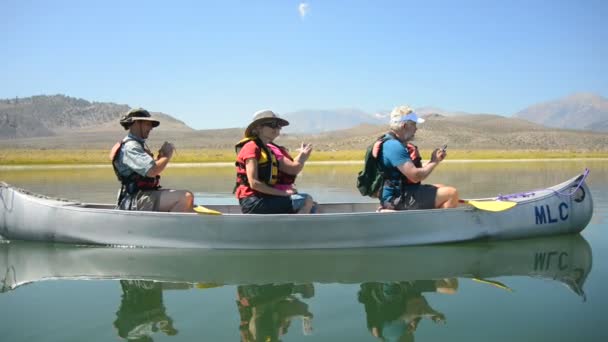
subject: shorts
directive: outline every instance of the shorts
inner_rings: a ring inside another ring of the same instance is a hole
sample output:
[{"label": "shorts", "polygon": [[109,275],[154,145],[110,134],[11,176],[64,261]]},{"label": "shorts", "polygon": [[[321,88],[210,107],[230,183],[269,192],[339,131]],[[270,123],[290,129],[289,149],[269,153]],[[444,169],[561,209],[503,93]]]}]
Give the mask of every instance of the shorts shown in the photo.
[{"label": "shorts", "polygon": [[122,199],[118,204],[116,209],[125,210],[150,211],[158,211],[161,195],[161,190],[148,190],[144,191],[139,191],[134,194],[125,193]]},{"label": "shorts", "polygon": [[[126,193],[117,207],[117,209],[126,210],[149,211],[157,211],[166,212],[171,211],[174,207],[185,199],[186,194],[191,192],[184,190],[161,189],[155,190],[143,190],[139,191],[134,194],[130,194]],[[181,205],[185,205],[182,202]]]},{"label": "shorts", "polygon": [[292,203],[292,205],[294,212],[298,212],[305,204],[307,198],[311,198],[311,196],[305,193],[298,193],[290,196]]},{"label": "shorts", "polygon": [[381,203],[381,204],[384,209],[402,210],[429,209],[434,209],[437,192],[437,187],[429,184],[419,184],[417,185],[407,185],[398,197],[394,197]]},{"label": "shorts", "polygon": [[142,211],[158,211],[159,209],[160,199],[162,195],[162,191],[167,191],[163,189],[164,190],[153,190],[139,191],[136,196],[137,200],[137,210]]},{"label": "shorts", "polygon": [[291,198],[286,196],[259,196],[253,195],[251,196],[239,199],[239,203],[241,207],[241,212],[244,214],[290,214],[295,213]]}]

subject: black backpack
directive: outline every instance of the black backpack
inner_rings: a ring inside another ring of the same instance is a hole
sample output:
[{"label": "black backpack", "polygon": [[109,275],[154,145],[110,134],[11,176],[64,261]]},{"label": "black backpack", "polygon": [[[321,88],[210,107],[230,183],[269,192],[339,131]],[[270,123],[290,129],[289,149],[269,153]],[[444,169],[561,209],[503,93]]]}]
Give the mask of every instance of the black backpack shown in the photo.
[{"label": "black backpack", "polygon": [[[384,181],[384,167],[380,161],[382,157],[382,144],[387,140],[392,138],[383,135],[367,148],[364,160],[364,169],[358,173],[357,182],[357,187],[362,195],[374,198],[378,198]],[[373,153],[374,144],[380,140],[380,146],[377,158],[374,158]]]}]

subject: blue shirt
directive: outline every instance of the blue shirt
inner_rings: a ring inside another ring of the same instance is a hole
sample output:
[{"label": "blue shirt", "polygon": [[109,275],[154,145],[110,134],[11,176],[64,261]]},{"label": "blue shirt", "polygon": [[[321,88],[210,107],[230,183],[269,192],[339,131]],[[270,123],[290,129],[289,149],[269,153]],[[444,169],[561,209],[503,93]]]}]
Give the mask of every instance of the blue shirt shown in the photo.
[{"label": "blue shirt", "polygon": [[129,133],[129,135],[123,139],[123,141],[128,140],[122,147],[117,158],[116,166],[119,173],[122,177],[127,177],[134,173],[138,174],[145,177],[150,170],[155,164],[154,160],[144,149],[145,140],[137,137]]},{"label": "blue shirt", "polygon": [[[396,168],[412,160],[411,159],[408,150],[401,142],[394,138],[384,141],[382,147],[382,163],[388,171],[388,176],[390,180],[398,181],[401,176],[401,172]],[[390,198],[395,197],[400,195],[400,190],[398,186],[384,186],[382,192],[381,201],[384,202]]]}]

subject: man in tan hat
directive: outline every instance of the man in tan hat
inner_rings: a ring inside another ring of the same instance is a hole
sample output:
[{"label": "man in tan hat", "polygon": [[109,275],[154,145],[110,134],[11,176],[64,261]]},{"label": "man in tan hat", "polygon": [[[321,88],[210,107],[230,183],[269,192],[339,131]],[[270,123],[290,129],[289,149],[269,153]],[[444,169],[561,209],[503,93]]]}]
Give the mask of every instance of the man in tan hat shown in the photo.
[{"label": "man in tan hat", "polygon": [[436,208],[452,208],[458,206],[458,193],[455,188],[438,184],[421,184],[432,172],[447,155],[445,149],[436,149],[428,163],[422,165],[420,156],[416,147],[409,143],[414,137],[417,130],[417,125],[426,121],[421,118],[408,106],[397,106],[390,114],[390,131],[374,145],[374,155],[378,160],[384,171],[384,182],[380,196],[381,205],[383,210],[429,209]]},{"label": "man in tan hat", "polygon": [[166,167],[171,159],[175,150],[173,144],[165,142],[160,149],[156,160],[146,144],[146,140],[153,128],[159,126],[160,122],[151,116],[147,110],[140,108],[129,110],[120,120],[120,125],[130,133],[120,142],[115,145],[111,153],[112,165],[117,176],[122,185],[117,204],[120,209],[127,210],[161,211],[168,212],[192,212],[194,194],[185,190],[178,190],[160,189],[160,175]]},{"label": "man in tan hat", "polygon": [[289,125],[289,122],[281,118],[270,110],[262,110],[255,113],[252,121],[245,130],[245,138],[235,146],[237,153],[236,167],[237,179],[235,192],[243,213],[269,214],[288,213],[309,213],[313,210],[314,202],[309,194],[298,193],[293,184],[296,176],[302,169],[312,150],[312,145],[303,143],[300,152],[295,158],[291,158],[284,148],[273,143],[280,133],[282,127]]}]

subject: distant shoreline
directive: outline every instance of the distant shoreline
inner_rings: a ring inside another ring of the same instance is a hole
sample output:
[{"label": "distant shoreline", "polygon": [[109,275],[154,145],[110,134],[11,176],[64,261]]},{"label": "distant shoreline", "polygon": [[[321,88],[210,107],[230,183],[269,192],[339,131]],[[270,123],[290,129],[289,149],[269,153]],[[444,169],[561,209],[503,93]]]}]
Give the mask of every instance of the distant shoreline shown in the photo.
[{"label": "distant shoreline", "polygon": [[[442,163],[503,163],[540,162],[561,162],[584,161],[604,161],[608,162],[608,157],[606,158],[548,158],[542,159],[538,158],[532,159],[464,159],[446,160]],[[65,169],[76,169],[111,168],[110,163],[104,164],[99,163],[95,164],[67,164],[26,164],[0,165],[0,171],[23,170]],[[219,167],[228,167],[235,165],[231,162],[206,162],[196,163],[188,162],[182,163],[176,162],[170,164],[169,168],[196,168]],[[309,161],[306,165],[362,165],[364,161],[350,160],[345,161]]]},{"label": "distant shoreline", "polygon": [[[92,167],[96,165],[110,165],[109,151],[104,149],[0,149],[0,165],[19,167],[40,165],[45,168],[51,165],[73,167],[77,166]],[[516,162],[524,160],[546,161],[553,160],[557,161],[570,160],[608,160],[608,150],[591,150],[587,151],[567,150],[495,150],[473,149],[451,149],[445,162]],[[172,160],[171,165],[181,164],[181,167],[207,167],[233,165],[236,156],[234,150],[230,149],[179,149]],[[356,164],[364,162],[365,149],[342,149],[340,150],[315,150],[307,164],[311,165],[344,164]],[[420,150],[423,160],[428,160],[432,150]]]}]

